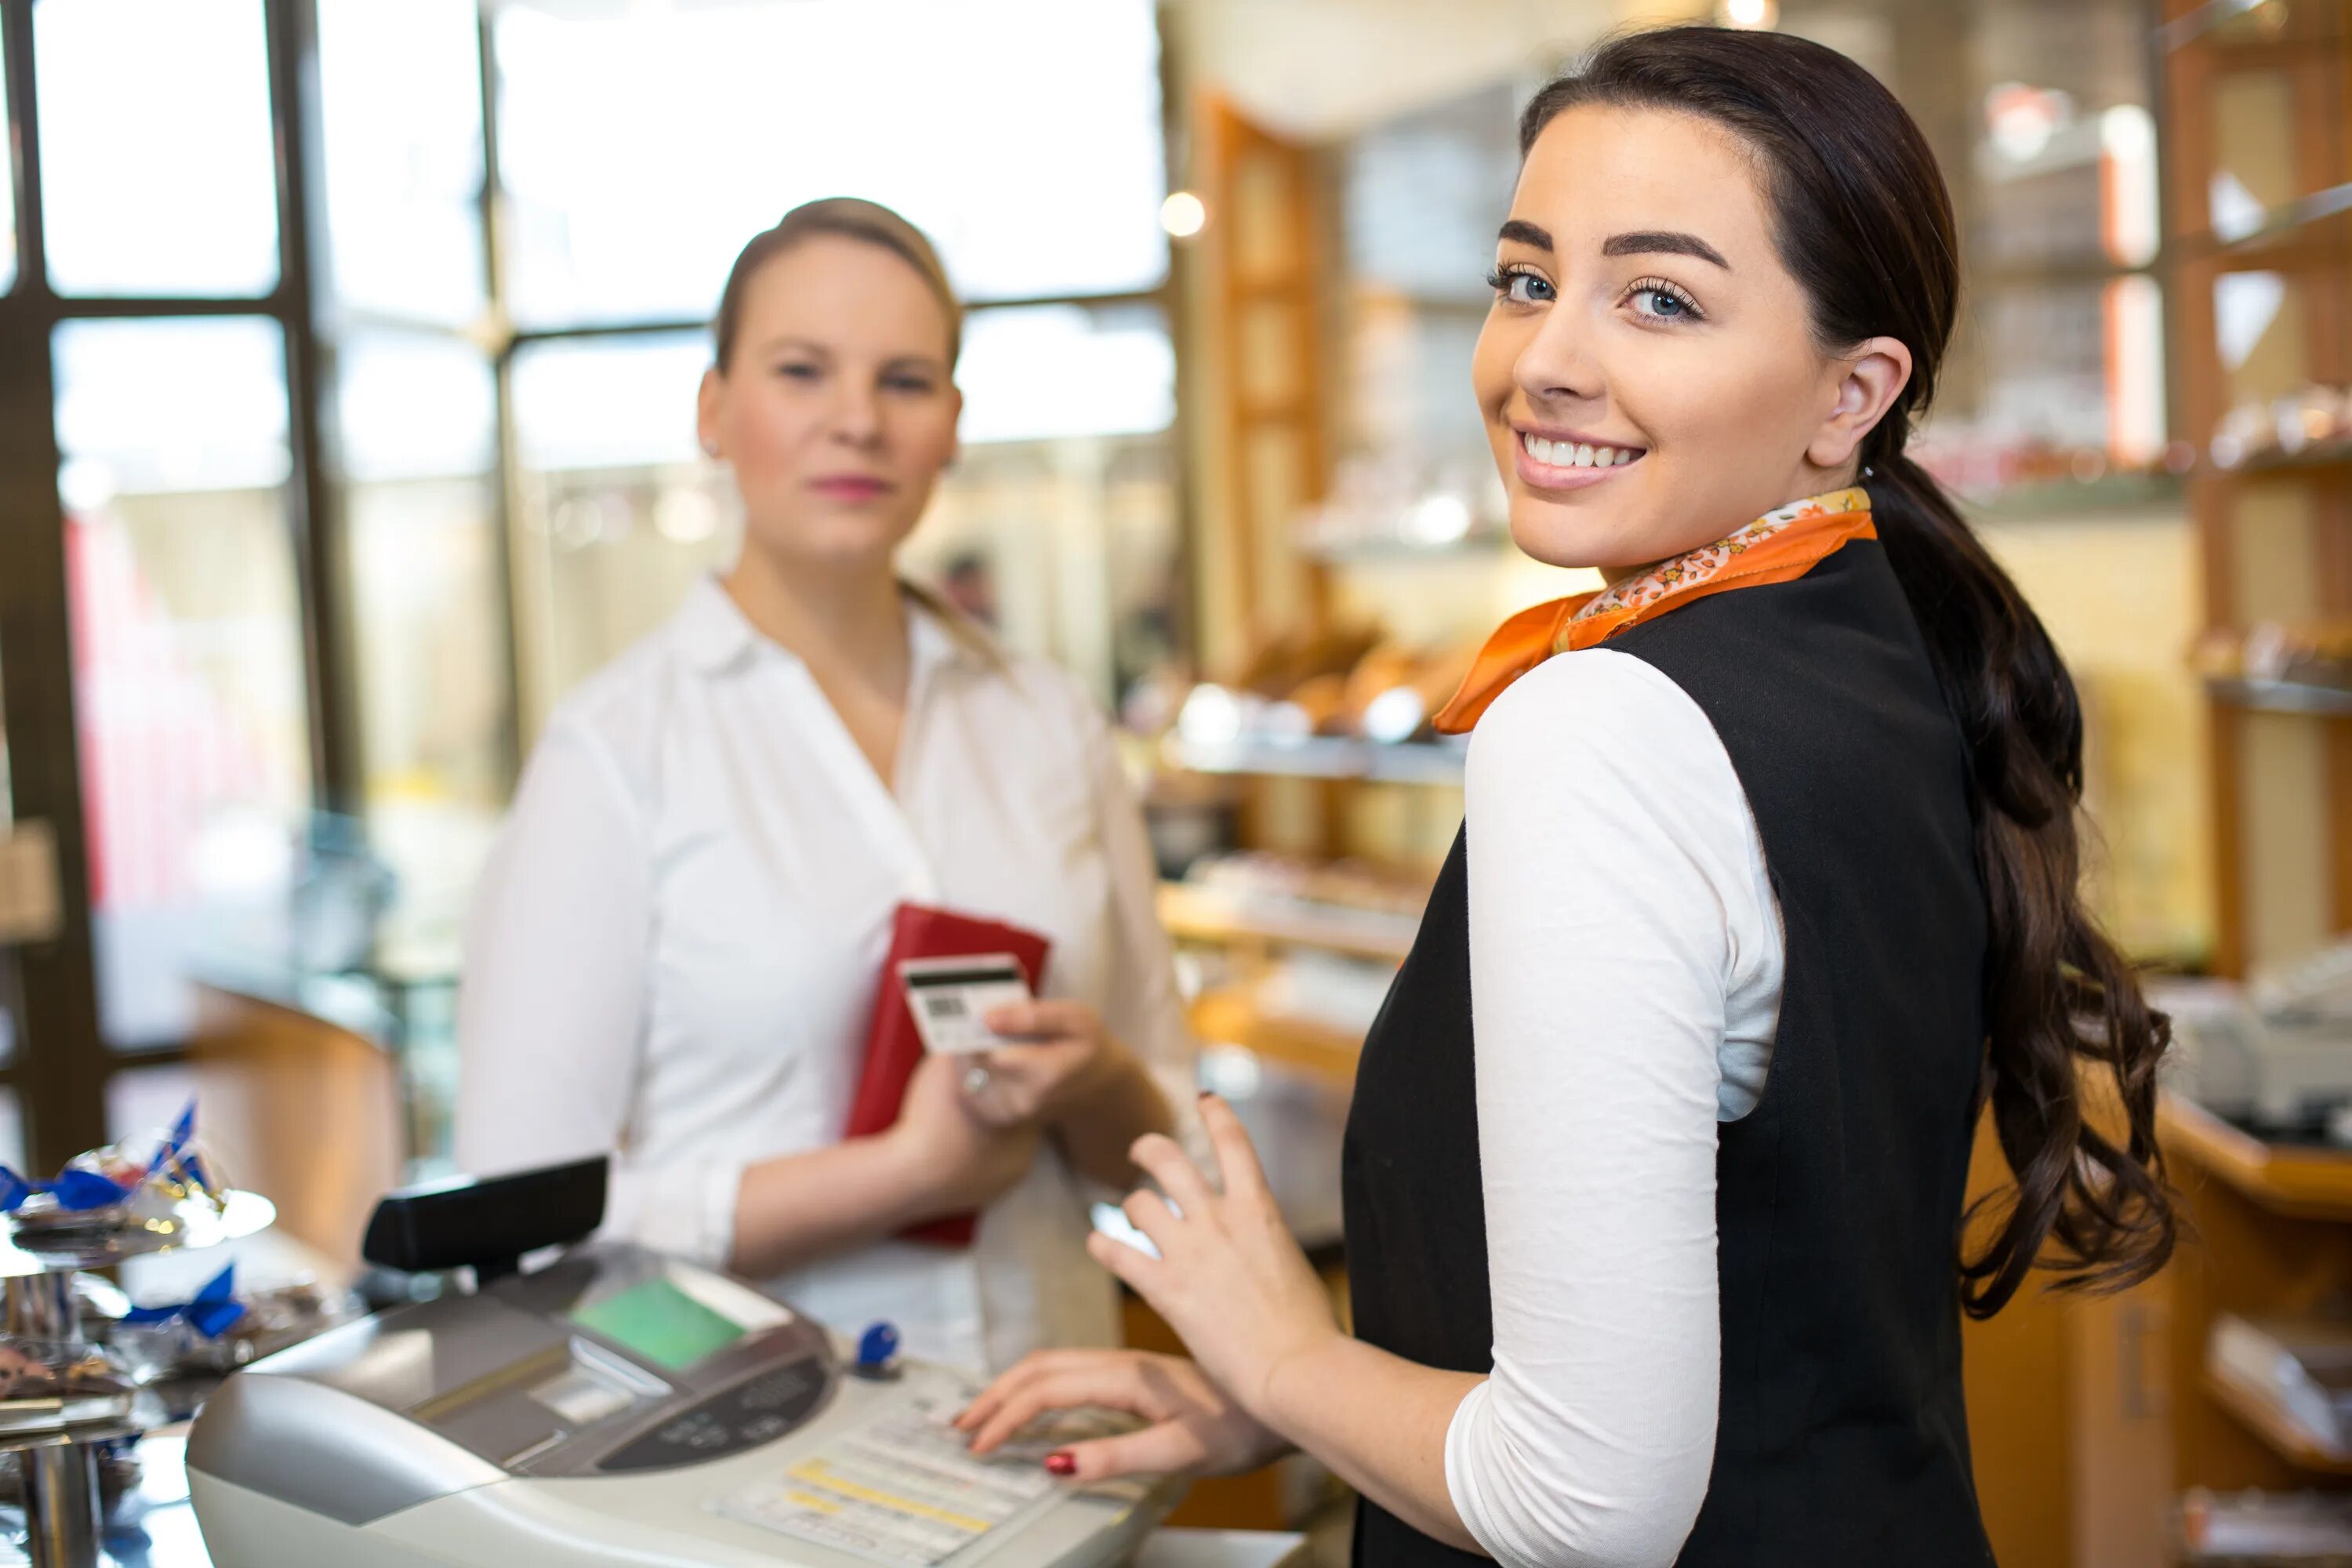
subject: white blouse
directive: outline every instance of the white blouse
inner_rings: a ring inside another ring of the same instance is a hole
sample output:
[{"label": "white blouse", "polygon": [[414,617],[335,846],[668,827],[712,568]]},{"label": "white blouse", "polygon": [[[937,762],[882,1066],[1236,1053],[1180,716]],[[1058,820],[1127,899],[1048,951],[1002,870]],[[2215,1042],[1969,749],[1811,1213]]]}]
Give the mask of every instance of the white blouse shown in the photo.
[{"label": "white blouse", "polygon": [[[566,698],[546,725],[475,899],[457,1016],[462,1068],[456,1134],[460,1165],[483,1174],[612,1151],[615,1157],[604,1232],[717,1266],[730,1254],[739,1180],[749,1164],[838,1142],[845,1125],[894,908],[903,900],[937,905],[1030,927],[1053,941],[1043,993],[1088,1002],[1154,1072],[1181,1118],[1191,1115],[1193,1061],[1166,940],[1154,914],[1155,865],[1105,721],[1074,681],[1055,668],[955,634],[910,600],[912,679],[893,790],[880,781],[802,661],[754,630],[715,581],[702,581],[670,621]],[[1039,1345],[1117,1343],[1115,1285],[1085,1254],[1087,1192],[1050,1143],[1023,1182],[987,1208],[969,1250],[890,1239],[767,1282],[777,1292],[845,1333],[891,1320],[910,1353],[971,1368],[1001,1368]]]},{"label": "white blouse", "polygon": [[1445,1445],[1448,1489],[1462,1521],[1490,1556],[1511,1568],[1640,1568],[1674,1563],[1703,1502],[1714,1458],[1720,1362],[1716,1226],[1717,1127],[1754,1109],[1766,1081],[1784,973],[1783,936],[1756,825],[1727,753],[1701,710],[1674,681],[1637,658],[1599,647],[1553,657],[1507,689],[1475,726],[1466,765],[1467,884],[1477,1111],[1494,1331],[1494,1373],[1456,1408]]}]

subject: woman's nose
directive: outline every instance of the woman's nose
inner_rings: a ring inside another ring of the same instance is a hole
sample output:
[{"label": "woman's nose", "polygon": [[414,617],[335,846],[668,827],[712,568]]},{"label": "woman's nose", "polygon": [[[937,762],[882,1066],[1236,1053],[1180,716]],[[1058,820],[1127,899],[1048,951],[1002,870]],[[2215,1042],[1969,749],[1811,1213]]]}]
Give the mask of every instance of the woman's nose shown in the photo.
[{"label": "woman's nose", "polygon": [[1588,324],[1578,320],[1574,311],[1557,302],[1545,315],[1535,334],[1528,341],[1515,365],[1515,376],[1525,397],[1538,406],[1591,399],[1600,395],[1604,383],[1590,351]]},{"label": "woman's nose", "polygon": [[863,447],[874,444],[881,435],[878,399],[871,389],[845,384],[835,401],[831,423],[833,438],[845,444]]}]

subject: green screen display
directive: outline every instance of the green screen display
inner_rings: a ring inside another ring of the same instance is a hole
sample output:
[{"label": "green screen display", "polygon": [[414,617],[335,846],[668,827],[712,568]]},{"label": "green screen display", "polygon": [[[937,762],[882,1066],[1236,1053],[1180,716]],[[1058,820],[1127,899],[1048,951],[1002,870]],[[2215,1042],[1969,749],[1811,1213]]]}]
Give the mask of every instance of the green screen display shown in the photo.
[{"label": "green screen display", "polygon": [[655,1278],[572,1311],[571,1320],[635,1353],[671,1370],[683,1370],[740,1338],[745,1328],[691,1298],[666,1278]]}]

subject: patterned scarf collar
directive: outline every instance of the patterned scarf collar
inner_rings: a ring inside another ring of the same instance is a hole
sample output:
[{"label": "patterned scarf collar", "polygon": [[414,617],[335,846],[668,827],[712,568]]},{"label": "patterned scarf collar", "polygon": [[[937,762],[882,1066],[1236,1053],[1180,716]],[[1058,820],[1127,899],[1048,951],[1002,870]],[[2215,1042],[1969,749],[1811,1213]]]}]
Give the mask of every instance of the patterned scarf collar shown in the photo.
[{"label": "patterned scarf collar", "polygon": [[1509,684],[1556,653],[1598,646],[1618,633],[1711,594],[1796,579],[1852,540],[1876,538],[1867,491],[1857,486],[1795,501],[1765,514],[1714,543],[1687,552],[1603,590],[1540,604],[1512,616],[1488,639],[1455,696],[1433,720],[1436,729],[1450,735],[1467,731]]}]

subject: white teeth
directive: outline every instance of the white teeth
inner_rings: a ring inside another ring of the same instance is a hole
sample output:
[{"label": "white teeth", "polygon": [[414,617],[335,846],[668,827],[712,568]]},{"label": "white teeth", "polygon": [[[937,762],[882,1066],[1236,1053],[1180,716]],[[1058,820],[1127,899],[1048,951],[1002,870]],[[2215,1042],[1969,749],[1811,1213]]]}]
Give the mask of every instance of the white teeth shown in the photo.
[{"label": "white teeth", "polygon": [[1636,449],[1620,448],[1609,446],[1553,441],[1528,433],[1522,437],[1523,448],[1538,463],[1557,467],[1608,468],[1633,462],[1641,453]]}]

